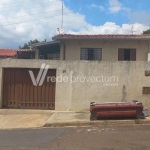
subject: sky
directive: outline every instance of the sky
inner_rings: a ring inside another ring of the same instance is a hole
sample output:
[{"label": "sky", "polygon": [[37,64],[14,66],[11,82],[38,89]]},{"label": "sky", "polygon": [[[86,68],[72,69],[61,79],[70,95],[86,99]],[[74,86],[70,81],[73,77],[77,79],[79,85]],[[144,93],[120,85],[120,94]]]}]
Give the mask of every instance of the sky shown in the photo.
[{"label": "sky", "polygon": [[[0,0],[0,48],[11,48],[18,49],[18,47],[23,45],[31,40],[37,39],[40,41],[44,41],[45,39],[49,42],[54,35],[59,34],[58,29],[62,29],[59,33],[72,34],[141,34],[145,30],[150,29],[150,0],[80,0],[32,0]],[[63,1],[63,25],[62,22],[62,1]]]}]

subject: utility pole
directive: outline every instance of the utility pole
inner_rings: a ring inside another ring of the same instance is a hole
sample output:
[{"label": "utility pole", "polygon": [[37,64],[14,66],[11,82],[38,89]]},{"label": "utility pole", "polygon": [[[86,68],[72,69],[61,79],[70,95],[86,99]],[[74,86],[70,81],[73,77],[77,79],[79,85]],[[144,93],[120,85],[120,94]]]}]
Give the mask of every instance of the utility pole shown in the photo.
[{"label": "utility pole", "polygon": [[64,15],[63,17],[64,13],[64,9],[63,2],[65,0],[62,0],[62,17],[61,28],[63,31],[63,20],[64,18],[63,19]]},{"label": "utility pole", "polygon": [[62,1],[62,14],[61,27],[59,28],[57,28],[57,33],[59,34],[63,34],[64,30],[63,29],[64,15],[64,0],[60,0]]},{"label": "utility pole", "polygon": [[133,35],[134,33],[134,27],[132,23],[131,27],[131,31]]},{"label": "utility pole", "polygon": [[131,32],[133,36],[134,32],[136,32],[134,29],[134,24],[131,24]]}]

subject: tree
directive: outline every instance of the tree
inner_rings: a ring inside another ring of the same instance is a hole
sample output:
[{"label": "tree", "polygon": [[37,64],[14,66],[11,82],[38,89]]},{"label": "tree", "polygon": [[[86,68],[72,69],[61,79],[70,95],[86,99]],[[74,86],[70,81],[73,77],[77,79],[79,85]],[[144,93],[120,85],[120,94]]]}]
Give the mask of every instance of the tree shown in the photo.
[{"label": "tree", "polygon": [[143,31],[143,34],[150,34],[150,29],[149,29],[145,31]]},{"label": "tree", "polygon": [[[19,48],[20,49],[30,49],[30,45],[33,44],[41,42],[39,41],[36,39],[34,40],[30,40],[30,42],[23,44],[25,45],[21,47],[20,45]],[[43,41],[42,42],[46,42],[46,39]]]}]

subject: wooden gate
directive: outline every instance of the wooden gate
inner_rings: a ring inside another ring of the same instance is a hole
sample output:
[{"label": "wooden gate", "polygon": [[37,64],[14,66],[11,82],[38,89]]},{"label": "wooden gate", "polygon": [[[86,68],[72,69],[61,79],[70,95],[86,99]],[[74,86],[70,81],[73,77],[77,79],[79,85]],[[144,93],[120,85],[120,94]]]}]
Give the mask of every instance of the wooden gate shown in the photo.
[{"label": "wooden gate", "polygon": [[39,69],[16,68],[15,68],[4,68],[3,73],[3,107],[10,108],[22,108],[41,109],[50,109],[54,110],[55,108],[55,88],[56,82],[53,80],[52,82],[51,80],[47,81],[47,77],[56,77],[56,70],[54,69],[49,69],[46,76],[43,84],[41,85],[43,86],[34,86],[29,73],[29,70],[32,70],[36,80],[36,78],[39,72]]}]

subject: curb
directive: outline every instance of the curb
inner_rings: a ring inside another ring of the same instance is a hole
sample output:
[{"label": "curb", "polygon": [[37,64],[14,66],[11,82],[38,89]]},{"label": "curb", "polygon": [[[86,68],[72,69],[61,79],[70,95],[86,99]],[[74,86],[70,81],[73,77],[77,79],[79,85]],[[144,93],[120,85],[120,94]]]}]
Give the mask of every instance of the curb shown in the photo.
[{"label": "curb", "polygon": [[150,120],[141,119],[137,119],[135,120],[106,120],[90,121],[74,121],[70,122],[72,121],[68,122],[57,122],[47,123],[42,127],[69,127],[74,126],[78,127],[89,126],[121,126],[136,125],[150,125]]}]

